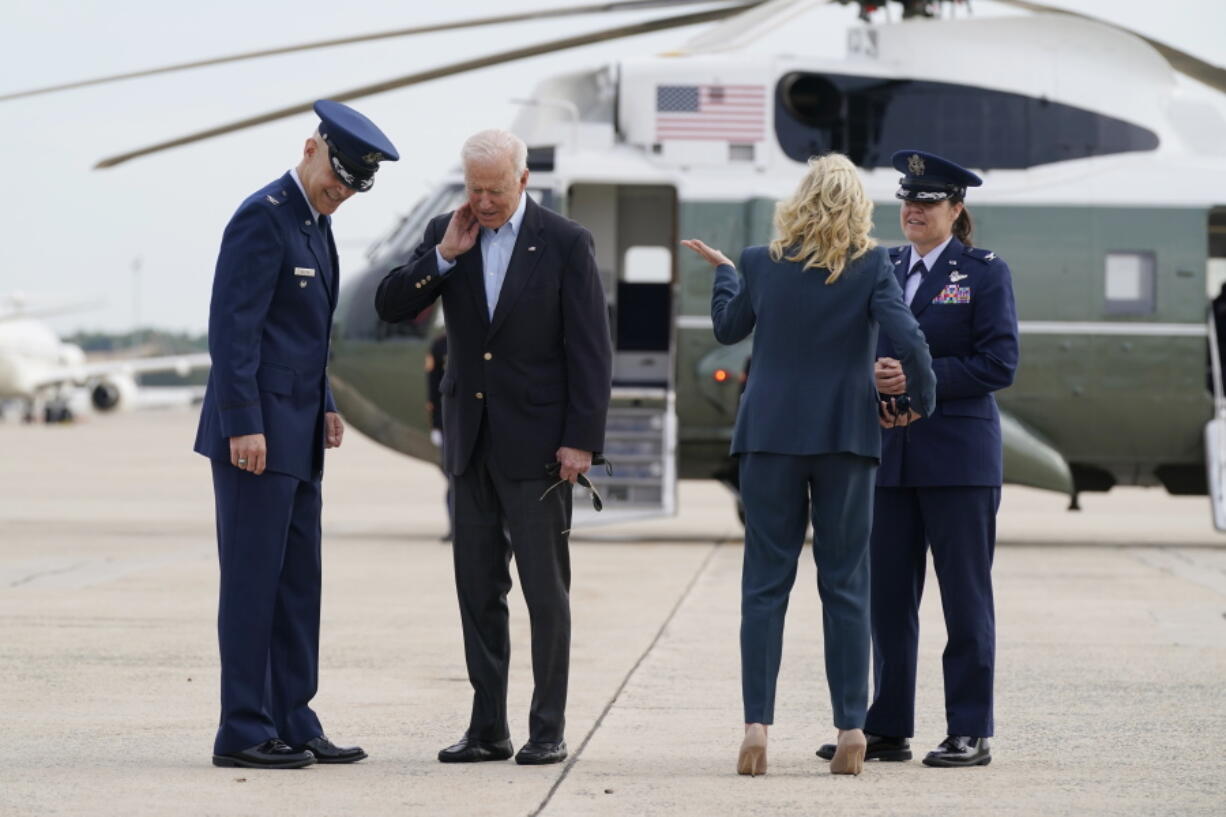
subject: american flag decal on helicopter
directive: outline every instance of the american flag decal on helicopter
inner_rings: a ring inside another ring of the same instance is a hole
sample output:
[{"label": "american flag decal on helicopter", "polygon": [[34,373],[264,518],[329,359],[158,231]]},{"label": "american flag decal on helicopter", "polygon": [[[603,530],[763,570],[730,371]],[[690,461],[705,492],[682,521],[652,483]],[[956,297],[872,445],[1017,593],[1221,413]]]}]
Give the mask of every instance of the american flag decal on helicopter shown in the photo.
[{"label": "american flag decal on helicopter", "polygon": [[739,143],[759,142],[765,140],[766,88],[761,85],[667,85],[656,88],[656,141],[679,140],[718,140]]}]

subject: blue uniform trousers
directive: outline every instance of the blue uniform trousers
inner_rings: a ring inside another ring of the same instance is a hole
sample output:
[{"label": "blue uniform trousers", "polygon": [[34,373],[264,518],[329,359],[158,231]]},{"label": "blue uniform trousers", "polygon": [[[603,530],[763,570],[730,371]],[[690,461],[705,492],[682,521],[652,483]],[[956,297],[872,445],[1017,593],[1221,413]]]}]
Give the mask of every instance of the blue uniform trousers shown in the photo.
[{"label": "blue uniform trousers", "polygon": [[321,577],[320,530],[321,493],[319,481],[303,481],[285,474],[270,472],[257,476],[214,459],[212,466],[217,518],[220,570],[218,626],[221,666],[221,715],[214,753],[233,753],[275,737],[297,746],[323,733],[318,718],[308,705],[317,691]]},{"label": "blue uniform trousers", "polygon": [[991,569],[994,552],[996,515],[1001,495],[1000,487],[971,486],[959,487],[877,488],[871,550],[872,574],[872,622],[875,692],[864,729],[875,735],[913,737],[919,620],[918,611],[925,579],[927,547],[931,546],[947,630],[947,644],[942,657],[948,734],[988,738],[994,734],[993,697],[995,630]]},{"label": "blue uniform trousers", "polygon": [[740,455],[740,481],[746,520],[746,535],[742,582],[741,646],[743,699],[746,723],[772,723],[786,612],[811,506],[818,590],[822,601],[826,672],[835,726],[844,730],[863,727],[868,694],[869,639],[869,541],[876,460],[848,453],[797,455],[752,452]]}]

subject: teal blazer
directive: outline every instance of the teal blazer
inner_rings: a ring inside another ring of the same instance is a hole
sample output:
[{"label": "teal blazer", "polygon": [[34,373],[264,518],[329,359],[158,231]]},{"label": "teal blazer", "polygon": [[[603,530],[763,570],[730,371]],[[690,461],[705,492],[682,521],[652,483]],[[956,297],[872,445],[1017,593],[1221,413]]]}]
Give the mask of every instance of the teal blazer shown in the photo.
[{"label": "teal blazer", "polygon": [[827,286],[828,269],[804,270],[801,262],[772,261],[767,247],[755,246],[742,251],[739,273],[728,264],[716,268],[711,307],[715,336],[723,344],[734,344],[754,332],[753,363],[740,404],[731,449],[732,453],[760,452],[801,455],[845,452],[881,460],[881,437],[873,372],[879,327],[885,330],[903,367],[913,408],[926,416],[934,411],[936,382],[930,354],[917,320],[905,304],[886,249],[877,247],[849,264],[836,282]]}]

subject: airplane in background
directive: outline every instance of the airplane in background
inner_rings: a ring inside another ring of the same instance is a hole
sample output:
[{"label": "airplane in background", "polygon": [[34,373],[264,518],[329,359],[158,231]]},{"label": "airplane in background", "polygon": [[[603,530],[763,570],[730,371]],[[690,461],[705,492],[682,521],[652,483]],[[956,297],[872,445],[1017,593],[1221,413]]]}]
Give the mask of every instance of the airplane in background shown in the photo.
[{"label": "airplane in background", "polygon": [[[154,399],[137,385],[136,378],[143,373],[174,372],[185,375],[192,370],[210,366],[208,353],[90,361],[79,346],[65,342],[40,318],[78,310],[87,305],[81,302],[65,303],[40,308],[28,309],[22,296],[7,296],[8,308],[0,307],[0,406],[7,402],[16,402],[23,407],[22,414],[27,423],[41,416],[46,423],[70,421],[81,401],[76,398],[81,389],[88,394],[86,405],[102,413],[126,410],[161,403],[161,397]],[[193,391],[176,390],[180,402],[191,402]]]}]

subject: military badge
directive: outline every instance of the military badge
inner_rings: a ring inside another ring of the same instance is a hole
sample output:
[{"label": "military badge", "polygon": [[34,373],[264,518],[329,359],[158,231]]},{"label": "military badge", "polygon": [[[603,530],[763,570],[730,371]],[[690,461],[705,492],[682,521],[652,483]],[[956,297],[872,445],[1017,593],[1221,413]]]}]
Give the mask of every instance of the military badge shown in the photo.
[{"label": "military badge", "polygon": [[362,157],[362,161],[368,165],[375,165],[386,158],[383,153],[376,151],[365,154]]},{"label": "military badge", "polygon": [[917,154],[912,154],[907,161],[908,172],[913,176],[923,176],[925,172],[925,163],[923,158]]},{"label": "military badge", "polygon": [[932,303],[937,304],[953,305],[960,304],[967,304],[971,303],[971,288],[959,286],[955,283],[951,283],[945,287],[933,298]]},{"label": "military badge", "polygon": [[959,281],[963,280],[968,277],[966,274],[962,274],[955,271],[951,273],[949,280],[955,283]]}]

